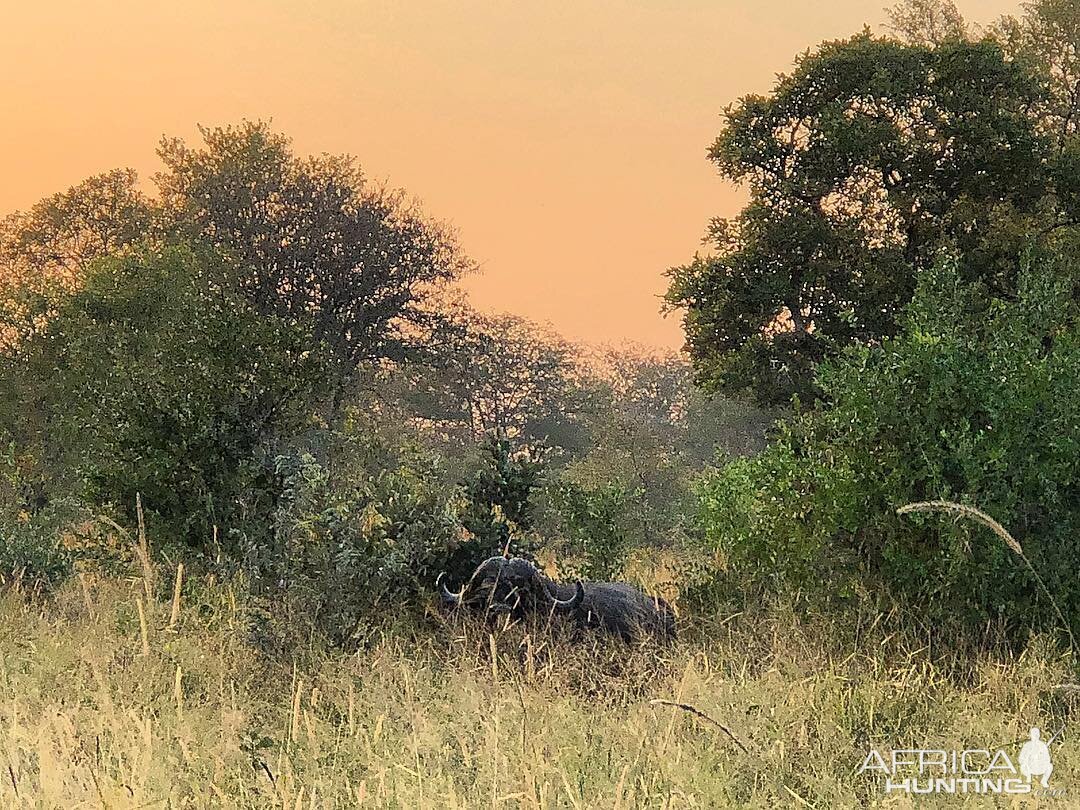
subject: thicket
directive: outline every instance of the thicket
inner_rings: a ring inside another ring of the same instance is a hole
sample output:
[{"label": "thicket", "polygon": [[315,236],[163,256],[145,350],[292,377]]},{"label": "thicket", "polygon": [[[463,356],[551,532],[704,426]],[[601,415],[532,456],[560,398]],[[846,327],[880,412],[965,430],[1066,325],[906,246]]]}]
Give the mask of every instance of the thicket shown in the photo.
[{"label": "thicket", "polygon": [[[757,589],[800,591],[812,600],[870,595],[887,611],[899,605],[906,620],[969,632],[990,623],[1014,633],[1036,627],[1063,631],[1052,602],[1057,602],[1075,630],[1080,626],[1080,591],[1075,577],[1080,510],[1080,311],[1070,289],[1074,271],[1048,259],[1027,261],[1019,274],[1019,294],[1012,300],[989,294],[984,286],[963,282],[955,260],[949,259],[920,274],[918,286],[898,337],[847,351],[840,359],[820,366],[817,378],[824,399],[811,411],[788,422],[766,452],[728,465],[702,482],[703,524],[710,544],[724,556],[731,576]],[[908,503],[936,499],[957,501],[983,509],[1015,535],[1026,561],[983,526],[942,516],[898,515],[896,510]],[[1046,582],[1043,590],[1030,568]]]},{"label": "thicket", "polygon": [[[248,583],[271,640],[309,625],[342,645],[361,642],[395,604],[419,603],[441,570],[463,579],[482,558],[499,552],[532,556],[560,577],[639,578],[702,612],[776,593],[839,607],[866,601],[909,622],[964,632],[990,625],[1017,639],[1033,629],[1080,632],[1075,540],[1080,524],[1080,367],[1076,213],[1071,168],[1078,141],[1060,87],[1046,92],[1055,57],[1026,39],[1047,7],[1035,5],[1030,19],[988,39],[902,42],[864,34],[806,55],[768,98],[746,97],[733,111],[713,154],[731,177],[751,179],[754,202],[738,222],[713,223],[720,254],[675,272],[669,303],[684,308],[698,380],[727,378],[779,407],[770,411],[702,392],[682,359],[639,351],[587,351],[520,317],[475,312],[452,285],[473,267],[446,226],[428,219],[404,193],[373,186],[347,156],[301,157],[264,123],[204,130],[202,145],[163,140],[152,196],[129,170],[95,177],[0,221],[0,576],[51,585],[77,566],[112,560],[101,526],[150,534],[160,555]],[[939,515],[897,515],[905,503],[942,499],[978,507],[1006,526],[1019,543],[1012,549],[982,527]],[[821,95],[826,78],[845,92]]]}]

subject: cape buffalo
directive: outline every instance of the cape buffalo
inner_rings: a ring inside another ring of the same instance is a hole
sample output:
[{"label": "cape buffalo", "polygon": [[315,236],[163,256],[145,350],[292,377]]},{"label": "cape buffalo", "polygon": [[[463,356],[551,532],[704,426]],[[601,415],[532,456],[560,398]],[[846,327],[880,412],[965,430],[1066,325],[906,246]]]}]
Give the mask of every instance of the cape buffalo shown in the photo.
[{"label": "cape buffalo", "polygon": [[634,586],[619,582],[575,582],[571,584],[559,584],[547,577],[531,562],[525,559],[494,556],[481,563],[457,593],[451,591],[445,583],[446,575],[441,573],[436,583],[440,588],[444,603],[452,607],[466,606],[490,613],[508,613],[516,619],[537,611],[569,615],[580,628],[599,628],[627,640],[648,636],[664,640],[673,640],[676,634],[673,611],[664,599],[646,595]]}]

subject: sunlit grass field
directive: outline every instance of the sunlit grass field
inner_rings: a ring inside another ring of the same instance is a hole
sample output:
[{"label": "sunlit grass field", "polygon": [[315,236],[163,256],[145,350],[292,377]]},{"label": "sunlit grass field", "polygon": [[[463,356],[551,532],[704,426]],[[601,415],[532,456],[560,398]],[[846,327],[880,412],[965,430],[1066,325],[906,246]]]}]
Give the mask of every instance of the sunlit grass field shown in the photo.
[{"label": "sunlit grass field", "polygon": [[[909,797],[884,797],[879,780],[856,773],[869,747],[989,748],[1025,738],[1029,727],[1066,724],[1075,694],[1056,687],[1068,679],[1069,663],[1038,640],[1019,657],[980,655],[972,662],[880,631],[873,624],[797,616],[782,608],[704,617],[682,616],[683,640],[668,649],[573,641],[539,627],[498,630],[431,612],[389,622],[353,652],[332,651],[301,635],[281,645],[266,641],[239,587],[193,576],[174,605],[169,582],[148,600],[143,580],[81,576],[47,599],[9,590],[0,605],[0,804],[5,807],[403,807],[913,807]],[[1080,798],[1080,760],[1069,730],[1054,746],[1055,784]],[[941,797],[940,806],[986,806],[986,797]],[[1035,806],[1033,801],[996,797],[1001,806]],[[706,716],[661,703],[657,699],[688,704]],[[1070,807],[1068,798],[1043,802]]]}]

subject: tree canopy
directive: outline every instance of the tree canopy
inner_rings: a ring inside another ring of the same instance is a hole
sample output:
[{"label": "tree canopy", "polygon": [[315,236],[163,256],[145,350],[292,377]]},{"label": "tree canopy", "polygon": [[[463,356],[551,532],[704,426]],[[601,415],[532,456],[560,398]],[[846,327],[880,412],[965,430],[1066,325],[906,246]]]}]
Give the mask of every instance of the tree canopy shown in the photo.
[{"label": "tree canopy", "polygon": [[177,139],[163,139],[158,153],[166,169],[155,176],[165,218],[178,235],[213,245],[241,269],[241,288],[258,310],[303,328],[316,343],[325,344],[349,370],[367,361],[403,357],[417,328],[422,328],[431,314],[422,304],[431,287],[455,279],[471,267],[447,228],[426,218],[403,192],[378,187],[366,182],[354,159],[347,155],[295,156],[288,138],[272,131],[266,124],[246,122],[238,126],[201,129],[205,145],[196,149]]},{"label": "tree canopy", "polygon": [[1025,243],[1053,230],[1059,204],[1055,195],[1055,153],[1034,112],[1048,99],[1044,80],[1028,60],[1012,59],[999,41],[942,37],[940,42],[904,42],[863,32],[849,39],[826,43],[798,58],[793,73],[781,76],[770,94],[746,96],[727,109],[725,127],[708,153],[723,177],[749,187],[750,201],[736,218],[714,220],[707,234],[714,252],[671,270],[667,305],[682,312],[688,347],[699,379],[714,390],[749,391],[766,404],[816,396],[811,374],[815,365],[853,342],[873,342],[896,333],[899,313],[912,296],[917,269],[929,266],[944,246],[959,252],[964,277],[1006,294],[1015,289],[1017,258]]},{"label": "tree canopy", "polygon": [[0,221],[0,289],[5,335],[9,340],[37,326],[52,308],[57,289],[78,289],[94,259],[115,254],[134,244],[188,243],[214,247],[231,266],[241,294],[261,313],[277,317],[308,335],[308,350],[327,349],[336,360],[339,385],[361,365],[385,359],[400,359],[416,345],[435,314],[426,303],[430,292],[473,268],[446,226],[428,219],[405,193],[368,183],[354,159],[347,155],[296,156],[289,140],[262,122],[244,122],[236,126],[200,129],[204,144],[196,147],[175,138],[163,139],[157,152],[165,167],[153,177],[157,195],[145,195],[134,170],[119,170],[96,176]]}]

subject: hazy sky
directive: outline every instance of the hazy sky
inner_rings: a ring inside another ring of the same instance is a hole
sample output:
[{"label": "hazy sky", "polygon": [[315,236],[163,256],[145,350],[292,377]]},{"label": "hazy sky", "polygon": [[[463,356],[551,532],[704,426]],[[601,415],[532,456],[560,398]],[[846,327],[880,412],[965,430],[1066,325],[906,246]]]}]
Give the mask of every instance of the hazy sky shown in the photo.
[{"label": "hazy sky", "polygon": [[[571,2],[491,0],[318,0],[186,0],[166,3],[153,0],[0,0],[0,213],[23,208],[94,173],[121,166],[133,166],[145,177],[158,168],[153,148],[163,134],[194,137],[196,125],[264,118],[292,137],[299,152],[348,152],[356,155],[370,177],[403,187],[421,199],[428,214],[453,222],[467,251],[484,269],[467,283],[477,305],[549,321],[570,338],[675,347],[681,342],[677,319],[659,316],[664,270],[693,256],[709,217],[737,212],[742,196],[719,179],[703,155],[720,127],[722,107],[746,92],[765,91],[806,47],[882,22],[886,2],[747,0],[582,0]],[[968,20],[989,21],[1016,8],[1014,0],[959,0]]]}]

